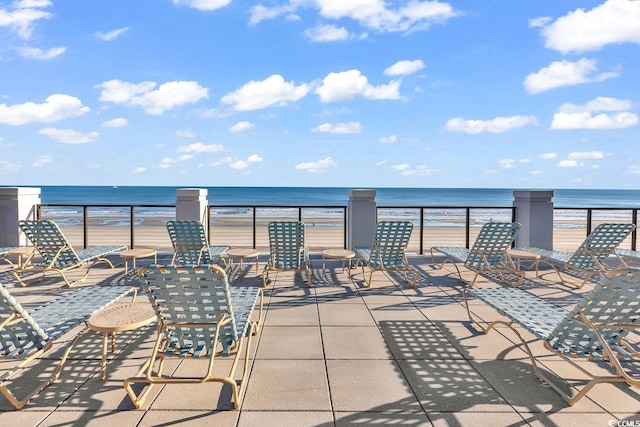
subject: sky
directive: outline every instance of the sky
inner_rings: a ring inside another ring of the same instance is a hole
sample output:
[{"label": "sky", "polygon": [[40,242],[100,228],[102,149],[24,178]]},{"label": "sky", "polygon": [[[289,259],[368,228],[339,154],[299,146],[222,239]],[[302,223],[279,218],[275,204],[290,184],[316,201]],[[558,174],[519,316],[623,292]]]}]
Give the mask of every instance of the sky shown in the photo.
[{"label": "sky", "polygon": [[74,185],[412,187],[640,189],[640,0],[464,0],[458,1],[384,0],[28,0],[0,2],[0,186]]}]

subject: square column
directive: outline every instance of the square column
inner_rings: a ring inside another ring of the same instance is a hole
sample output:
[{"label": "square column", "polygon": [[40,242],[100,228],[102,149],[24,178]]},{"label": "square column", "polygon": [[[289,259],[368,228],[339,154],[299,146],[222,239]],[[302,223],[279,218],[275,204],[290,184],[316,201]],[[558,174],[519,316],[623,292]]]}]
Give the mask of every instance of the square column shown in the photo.
[{"label": "square column", "polygon": [[192,188],[176,189],[176,220],[192,220],[201,221],[204,225],[206,230],[207,223],[206,219],[206,209],[208,205],[208,201],[207,197],[208,189]]},{"label": "square column", "polygon": [[29,244],[27,237],[19,230],[18,223],[19,220],[35,220],[37,215],[37,208],[41,203],[41,189],[28,187],[2,187],[0,190],[0,246],[25,246]]},{"label": "square column", "polygon": [[516,221],[520,223],[522,227],[516,239],[516,247],[529,246],[553,250],[553,191],[539,190],[517,190],[513,192],[514,196],[514,200],[513,205],[516,209]]},{"label": "square column", "polygon": [[372,245],[374,239],[377,220],[376,190],[362,189],[352,189],[350,191],[347,212],[347,248],[353,249],[355,247],[367,247]]}]

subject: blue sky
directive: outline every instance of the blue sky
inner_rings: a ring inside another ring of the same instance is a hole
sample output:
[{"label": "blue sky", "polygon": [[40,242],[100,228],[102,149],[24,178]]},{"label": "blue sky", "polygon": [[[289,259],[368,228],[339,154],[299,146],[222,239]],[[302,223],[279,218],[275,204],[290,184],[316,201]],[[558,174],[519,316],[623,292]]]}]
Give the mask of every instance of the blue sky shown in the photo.
[{"label": "blue sky", "polygon": [[640,0],[433,1],[331,0],[93,0],[89,1],[26,0],[0,3],[0,185],[322,186],[371,187],[640,188]]}]

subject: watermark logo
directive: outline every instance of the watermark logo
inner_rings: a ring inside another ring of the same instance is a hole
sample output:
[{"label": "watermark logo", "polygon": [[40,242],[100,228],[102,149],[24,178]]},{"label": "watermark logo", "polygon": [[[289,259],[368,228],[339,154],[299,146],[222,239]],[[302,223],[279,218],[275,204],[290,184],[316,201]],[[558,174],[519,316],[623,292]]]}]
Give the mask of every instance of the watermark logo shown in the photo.
[{"label": "watermark logo", "polygon": [[640,420],[613,420],[613,419],[608,421],[608,426],[611,427],[640,427]]}]

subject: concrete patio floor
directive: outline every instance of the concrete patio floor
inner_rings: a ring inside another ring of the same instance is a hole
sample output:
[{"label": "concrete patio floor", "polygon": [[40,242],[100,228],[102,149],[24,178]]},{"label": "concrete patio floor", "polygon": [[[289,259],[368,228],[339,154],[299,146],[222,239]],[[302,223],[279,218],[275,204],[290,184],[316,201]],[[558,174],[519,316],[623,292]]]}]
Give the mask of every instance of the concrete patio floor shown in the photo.
[{"label": "concrete patio floor", "polygon": [[[265,290],[265,316],[262,329],[253,341],[252,360],[246,393],[240,409],[233,411],[229,387],[218,384],[194,385],[171,385],[155,388],[142,409],[134,409],[122,386],[124,378],[134,375],[150,352],[155,334],[154,326],[116,335],[116,354],[109,354],[106,381],[100,381],[101,334],[88,331],[73,350],[59,380],[34,398],[25,408],[17,412],[0,396],[0,426],[154,426],[158,425],[281,426],[355,426],[359,425],[448,426],[562,426],[575,425],[598,426],[616,425],[619,419],[640,424],[640,389],[610,384],[598,385],[572,408],[535,377],[527,355],[515,344],[517,338],[504,326],[485,335],[471,327],[462,300],[463,282],[450,270],[437,270],[430,256],[410,255],[410,262],[421,272],[416,289],[409,288],[400,275],[376,273],[372,288],[363,287],[361,270],[354,270],[353,284],[341,269],[339,261],[328,261],[326,277],[322,276],[320,254],[312,254],[314,286],[309,289],[300,274],[289,272],[273,274]],[[530,271],[522,288],[564,307],[572,307],[585,290],[575,291],[561,285],[554,274],[545,270],[539,279]],[[55,275],[22,289],[3,273],[0,280],[27,309],[66,292]],[[54,360],[47,358],[36,362],[30,370],[10,382],[19,397],[54,368]],[[550,355],[539,342],[530,342],[545,369],[573,380],[584,376],[557,356]],[[95,267],[85,285],[138,285],[135,276],[124,278],[122,265],[114,269]],[[250,262],[244,265],[247,276],[232,286],[261,286],[260,276]],[[484,319],[498,319],[498,313],[474,300],[471,310]],[[170,365],[184,373],[202,368],[203,362],[187,360]],[[477,286],[495,285],[491,278],[479,277]],[[605,372],[603,367],[584,361],[588,370]],[[168,252],[158,256],[161,263],[170,259]],[[0,361],[3,370],[15,362]],[[636,334],[631,341],[637,345],[640,340]],[[228,360],[222,360],[220,367],[228,366]],[[146,302],[144,293],[138,301]]]}]

